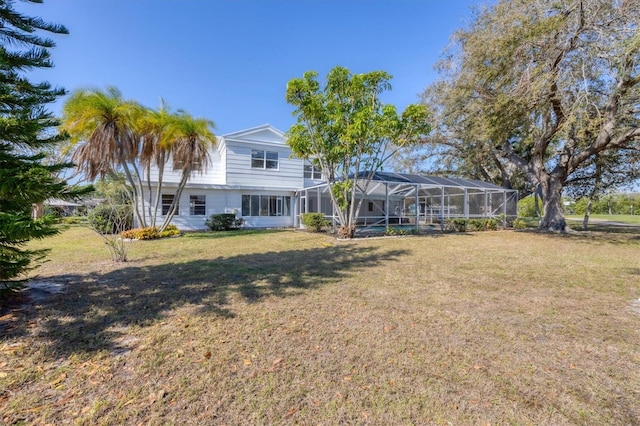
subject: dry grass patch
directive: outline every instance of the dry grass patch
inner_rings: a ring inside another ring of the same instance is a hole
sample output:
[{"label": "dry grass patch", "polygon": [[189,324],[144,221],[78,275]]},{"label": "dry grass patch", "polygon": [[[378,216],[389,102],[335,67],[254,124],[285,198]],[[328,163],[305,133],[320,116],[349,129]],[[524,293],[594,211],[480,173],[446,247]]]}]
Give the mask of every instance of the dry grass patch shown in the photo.
[{"label": "dry grass patch", "polygon": [[321,236],[295,232],[196,234],[174,239],[132,243],[131,262],[119,265],[105,261],[107,253],[84,229],[74,228],[44,243],[54,247],[51,261],[40,270],[41,278],[66,281],[66,292],[13,313],[13,321],[5,321],[0,349],[0,419],[7,423],[145,424],[334,424],[338,423],[397,424],[639,424],[640,417],[640,316],[632,305],[640,296],[640,236],[631,234],[548,235],[508,232],[365,240],[343,243]]}]

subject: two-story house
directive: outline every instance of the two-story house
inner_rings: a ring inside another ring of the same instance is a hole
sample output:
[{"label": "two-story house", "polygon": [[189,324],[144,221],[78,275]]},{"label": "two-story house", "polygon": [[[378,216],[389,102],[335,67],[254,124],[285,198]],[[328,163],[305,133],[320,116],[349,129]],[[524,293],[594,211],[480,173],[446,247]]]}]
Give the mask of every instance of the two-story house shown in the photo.
[{"label": "two-story house", "polygon": [[[206,229],[205,221],[211,214],[232,213],[244,220],[245,226],[253,228],[286,227],[299,226],[300,214],[306,212],[321,212],[330,218],[334,213],[327,186],[322,180],[320,171],[311,164],[293,156],[282,132],[269,124],[217,137],[217,144],[210,149],[210,165],[202,174],[193,173],[178,201],[178,210],[171,222],[182,230],[195,230]],[[500,218],[504,221],[517,216],[517,192],[488,183],[466,179],[383,172],[377,172],[363,197],[365,202],[357,220],[360,226],[387,226],[391,225],[428,226],[453,218]],[[169,210],[181,173],[168,167],[164,173],[159,210],[161,221]],[[157,182],[157,169],[150,172],[151,181]]]},{"label": "two-story house", "polygon": [[[269,125],[263,125],[258,127],[219,136],[215,147],[210,148],[210,163],[208,168],[203,174],[193,173],[184,190],[178,203],[178,210],[171,222],[183,230],[206,229],[205,222],[210,215],[218,213],[235,213],[237,217],[242,217],[246,227],[291,227],[296,225],[296,191],[322,182],[320,174],[309,164],[305,165],[303,160],[293,157],[282,132]],[[166,214],[173,200],[173,195],[180,179],[180,172],[167,167],[164,172],[163,185],[164,193],[159,207],[162,215]],[[151,170],[151,180],[157,182],[157,170]]]}]

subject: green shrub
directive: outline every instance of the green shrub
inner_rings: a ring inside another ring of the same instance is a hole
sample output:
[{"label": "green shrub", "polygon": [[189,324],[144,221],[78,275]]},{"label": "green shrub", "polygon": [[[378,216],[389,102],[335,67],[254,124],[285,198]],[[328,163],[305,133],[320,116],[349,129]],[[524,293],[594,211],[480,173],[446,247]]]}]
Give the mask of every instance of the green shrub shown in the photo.
[{"label": "green shrub", "polygon": [[168,225],[163,231],[159,233],[160,238],[164,238],[169,237],[178,236],[181,234],[178,228],[174,225]]},{"label": "green shrub", "polygon": [[485,230],[496,231],[498,228],[498,222],[497,220],[492,218],[489,218],[484,220],[484,224]]},{"label": "green shrub", "polygon": [[470,220],[468,224],[471,231],[484,231],[486,228],[485,220],[481,219],[472,219],[474,220]]},{"label": "green shrub", "polygon": [[155,227],[147,227],[145,228],[137,228],[128,230],[121,233],[121,237],[129,239],[147,240],[156,239],[160,237],[159,229]]},{"label": "green shrub", "polygon": [[93,208],[87,217],[87,221],[93,230],[101,234],[117,234],[123,231],[131,229],[133,225],[133,211],[132,206],[127,204],[119,205],[114,205],[106,204],[100,204]]},{"label": "green shrub", "polygon": [[301,220],[303,225],[314,232],[322,232],[323,228],[327,227],[331,225],[331,221],[326,219],[323,213],[303,213],[301,216]]},{"label": "green shrub", "polygon": [[401,228],[388,227],[385,231],[385,235],[389,236],[406,235],[406,232]]},{"label": "green shrub", "polygon": [[212,231],[223,231],[239,229],[243,223],[243,218],[236,218],[235,214],[231,213],[224,213],[222,214],[213,214],[207,219],[205,223],[208,228]]},{"label": "green shrub", "polygon": [[526,221],[520,218],[516,218],[513,222],[513,228],[516,229],[525,229],[527,228],[527,224]]},{"label": "green shrub", "polygon": [[61,222],[62,224],[73,225],[84,223],[88,220],[86,216],[68,216],[70,217],[65,217],[61,218]]},{"label": "green shrub", "polygon": [[[532,195],[530,195],[524,198],[523,198],[518,201],[518,215],[522,217],[535,217],[537,216],[535,204],[535,197]],[[542,210],[542,206],[539,200],[539,206]]]},{"label": "green shrub", "polygon": [[174,236],[180,235],[180,231],[178,229],[175,225],[168,225],[161,233],[157,227],[136,228],[128,230],[121,233],[121,237],[128,239],[145,240],[149,240]]},{"label": "green shrub", "polygon": [[468,223],[469,222],[467,219],[457,218],[455,219],[448,219],[446,222],[446,229],[451,231],[462,232],[466,232]]},{"label": "green shrub", "polygon": [[469,220],[468,226],[471,231],[494,231],[498,229],[498,220],[493,218],[487,218],[485,219],[477,219]]}]

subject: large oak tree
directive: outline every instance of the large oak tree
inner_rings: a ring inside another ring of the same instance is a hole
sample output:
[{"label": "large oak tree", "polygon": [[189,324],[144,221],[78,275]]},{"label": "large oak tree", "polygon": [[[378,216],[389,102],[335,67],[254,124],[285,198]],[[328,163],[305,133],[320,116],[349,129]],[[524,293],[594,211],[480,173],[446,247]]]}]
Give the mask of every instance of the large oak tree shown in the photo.
[{"label": "large oak tree", "polygon": [[431,154],[449,160],[450,164],[510,186],[519,179],[527,181],[523,186],[530,191],[537,190],[543,198],[544,215],[540,228],[564,230],[566,225],[560,199],[564,187],[593,164],[598,156],[605,152],[609,156],[638,149],[640,142],[640,0],[578,0],[560,1],[538,0],[500,0],[492,7],[478,10],[471,25],[454,35],[452,46],[438,66],[442,77],[425,91],[425,99],[437,116]]}]

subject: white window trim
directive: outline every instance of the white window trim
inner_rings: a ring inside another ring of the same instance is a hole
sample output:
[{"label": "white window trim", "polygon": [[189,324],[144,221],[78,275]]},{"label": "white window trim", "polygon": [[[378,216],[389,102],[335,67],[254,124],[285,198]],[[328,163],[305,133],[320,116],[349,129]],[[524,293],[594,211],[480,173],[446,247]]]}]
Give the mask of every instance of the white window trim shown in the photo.
[{"label": "white window trim", "polygon": [[[191,194],[189,197],[189,212],[190,216],[206,216],[206,195],[204,194]],[[192,197],[203,197],[205,203],[196,205],[194,201],[193,202]],[[202,214],[198,214],[194,213],[195,209],[195,207],[202,207],[204,208],[204,212]]]},{"label": "white window trim", "polygon": [[[280,156],[278,151],[270,151],[266,150],[252,149],[250,159],[251,157],[251,165],[250,163],[252,169],[269,170],[279,170],[280,160]],[[276,161],[276,168],[271,168],[267,167],[267,161]],[[262,162],[262,167],[254,166],[254,161],[259,161],[260,159]],[[268,154],[275,154],[276,158],[275,160],[267,158]],[[254,153],[258,153],[258,152],[262,153],[262,157],[258,158],[254,157]]]},{"label": "white window trim", "polygon": [[[323,179],[321,169],[316,167],[313,163],[305,163],[303,169],[303,175],[305,179],[316,180],[321,180]],[[311,177],[305,177],[306,171],[305,169],[304,171],[304,167],[311,167]],[[317,174],[319,174],[319,178],[313,177]]]}]

